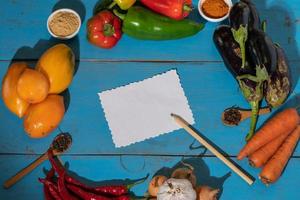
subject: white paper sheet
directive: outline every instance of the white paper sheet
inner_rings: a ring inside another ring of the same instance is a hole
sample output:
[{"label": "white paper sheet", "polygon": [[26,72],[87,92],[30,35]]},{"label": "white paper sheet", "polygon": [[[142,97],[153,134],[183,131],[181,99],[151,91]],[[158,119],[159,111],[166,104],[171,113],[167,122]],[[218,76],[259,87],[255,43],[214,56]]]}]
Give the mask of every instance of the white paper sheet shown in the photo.
[{"label": "white paper sheet", "polygon": [[193,115],[182,87],[176,70],[171,70],[165,73],[150,78],[111,90],[104,91],[98,94],[111,132],[113,141],[116,147],[121,147],[129,145],[133,143],[139,142],[149,138],[155,137],[161,134],[170,132],[180,128],[169,114],[174,113],[179,115],[186,119],[190,124],[194,124],[194,120]]}]

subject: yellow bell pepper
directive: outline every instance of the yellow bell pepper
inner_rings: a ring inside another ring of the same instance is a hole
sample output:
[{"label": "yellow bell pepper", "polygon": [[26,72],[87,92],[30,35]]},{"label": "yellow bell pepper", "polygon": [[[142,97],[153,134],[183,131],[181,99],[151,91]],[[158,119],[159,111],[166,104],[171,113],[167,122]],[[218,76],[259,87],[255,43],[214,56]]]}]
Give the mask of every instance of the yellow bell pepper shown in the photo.
[{"label": "yellow bell pepper", "polygon": [[115,1],[111,4],[112,5],[108,7],[112,8],[116,3],[122,10],[126,10],[130,8],[136,1],[137,0],[114,0]]}]

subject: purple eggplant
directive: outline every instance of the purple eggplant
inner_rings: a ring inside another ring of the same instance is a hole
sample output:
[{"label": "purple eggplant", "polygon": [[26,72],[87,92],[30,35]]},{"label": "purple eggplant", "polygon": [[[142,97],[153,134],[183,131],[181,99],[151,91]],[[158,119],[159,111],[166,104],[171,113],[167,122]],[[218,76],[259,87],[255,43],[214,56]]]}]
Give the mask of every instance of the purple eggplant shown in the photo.
[{"label": "purple eggplant", "polygon": [[240,1],[246,3],[249,7],[250,11],[250,15],[248,24],[248,28],[249,30],[256,29],[260,29],[261,27],[261,21],[257,10],[255,6],[252,2],[251,0],[242,0]]},{"label": "purple eggplant", "polygon": [[255,131],[260,103],[264,96],[263,88],[265,81],[269,78],[267,70],[262,64],[262,66],[258,65],[258,66],[250,64],[254,62],[248,59],[252,57],[247,57],[244,68],[241,64],[242,62],[241,50],[240,46],[236,41],[231,30],[231,27],[227,26],[219,26],[215,31],[213,37],[214,42],[217,48],[223,59],[226,66],[231,72],[234,76],[238,82],[241,90],[244,96],[247,100],[251,106],[252,110],[250,129],[249,133],[247,135],[246,140],[249,140],[253,135]]},{"label": "purple eggplant", "polygon": [[233,33],[233,37],[235,41],[239,44],[241,51],[242,63],[241,67],[244,68],[246,63],[246,59],[245,44],[247,40],[248,36],[248,25],[250,17],[250,11],[249,7],[246,3],[240,2],[234,4],[230,11],[229,19],[232,33]]},{"label": "purple eggplant", "polygon": [[266,68],[269,74],[270,73],[276,69],[277,63],[277,55],[276,50],[272,41],[266,34],[266,33],[261,30],[254,29],[250,31],[249,32],[248,39],[246,44],[247,48],[247,54],[253,62],[254,66],[262,66],[266,67]]},{"label": "purple eggplant", "polygon": [[268,80],[267,81],[265,88],[265,98],[270,107],[277,107],[281,105],[285,102],[289,95],[291,90],[291,81],[289,67],[285,54],[283,49],[277,45],[274,45],[277,55],[277,64],[276,68],[271,74]]},{"label": "purple eggplant", "polygon": [[254,5],[251,1],[247,0],[243,1],[241,1],[234,4],[230,11],[229,19],[230,25],[232,29],[233,36],[236,42],[240,45],[242,58],[242,68],[244,68],[246,63],[246,53],[245,44],[248,38],[248,32],[249,30],[258,29],[261,27],[260,19],[257,11]]},{"label": "purple eggplant", "polygon": [[247,74],[255,75],[255,70],[247,61],[244,68],[241,67],[242,63],[242,60],[241,49],[239,45],[235,40],[232,33],[231,28],[231,27],[226,25],[222,25],[217,28],[214,32],[213,39],[216,46],[219,52],[223,59],[226,66],[233,75],[235,77],[242,75]]}]

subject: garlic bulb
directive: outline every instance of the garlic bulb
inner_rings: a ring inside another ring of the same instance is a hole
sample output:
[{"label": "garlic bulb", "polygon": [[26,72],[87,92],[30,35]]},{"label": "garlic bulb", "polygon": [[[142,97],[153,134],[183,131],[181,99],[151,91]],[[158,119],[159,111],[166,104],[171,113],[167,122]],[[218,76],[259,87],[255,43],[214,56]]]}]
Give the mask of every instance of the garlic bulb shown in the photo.
[{"label": "garlic bulb", "polygon": [[186,179],[177,179],[171,178],[167,180],[166,180],[163,185],[160,186],[159,189],[157,196],[157,200],[196,200],[196,193],[190,181]]}]

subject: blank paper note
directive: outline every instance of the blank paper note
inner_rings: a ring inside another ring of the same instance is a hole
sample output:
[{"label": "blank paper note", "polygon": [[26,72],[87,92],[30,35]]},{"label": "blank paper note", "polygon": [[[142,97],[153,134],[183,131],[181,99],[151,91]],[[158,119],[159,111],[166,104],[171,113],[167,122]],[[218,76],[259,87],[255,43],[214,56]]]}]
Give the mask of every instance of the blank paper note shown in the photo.
[{"label": "blank paper note", "polygon": [[111,131],[113,141],[116,147],[122,147],[151,138],[155,137],[164,133],[171,132],[180,128],[169,114],[174,113],[179,115],[186,119],[190,124],[194,124],[194,118],[183,89],[181,85],[179,77],[175,69],[141,81],[136,82],[110,90],[104,91],[99,94],[100,99],[108,125]]}]

